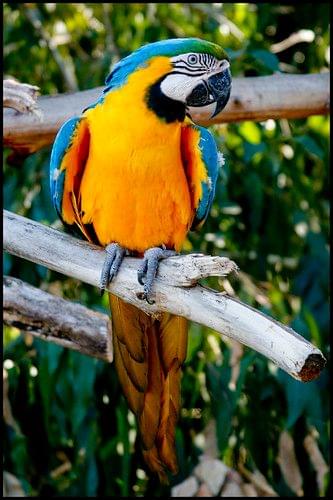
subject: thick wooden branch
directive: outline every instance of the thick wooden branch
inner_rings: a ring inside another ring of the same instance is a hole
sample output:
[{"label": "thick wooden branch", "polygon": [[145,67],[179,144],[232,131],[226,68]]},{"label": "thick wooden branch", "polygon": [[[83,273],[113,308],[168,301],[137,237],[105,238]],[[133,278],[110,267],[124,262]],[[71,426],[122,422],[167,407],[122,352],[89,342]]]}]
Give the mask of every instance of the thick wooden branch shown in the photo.
[{"label": "thick wooden branch", "polygon": [[28,332],[37,337],[80,352],[92,356],[111,362],[113,358],[112,349],[111,328],[107,315],[93,311],[83,306],[61,298],[36,288],[16,278],[4,276],[3,285],[3,320],[6,325],[17,327],[22,331]]},{"label": "thick wooden branch", "polygon": [[[320,351],[306,340],[288,327],[227,295],[193,283],[206,275],[225,276],[236,265],[227,263],[227,259],[213,257],[212,264],[202,265],[203,261],[209,262],[206,256],[194,255],[186,255],[167,259],[161,262],[158,276],[154,284],[155,304],[150,305],[140,299],[142,289],[137,280],[138,259],[125,258],[119,273],[109,287],[110,292],[150,314],[157,316],[164,311],[183,316],[191,320],[209,327],[254,349],[268,358],[298,380],[308,381],[317,377],[325,364],[325,359]],[[4,210],[4,249],[9,253],[42,265],[66,275],[79,279],[94,286],[98,286],[101,269],[106,254],[103,249],[77,239],[51,228]],[[190,276],[187,275],[187,268],[191,269]]]},{"label": "thick wooden branch", "polygon": [[[263,121],[269,118],[277,119],[282,118],[301,118],[316,114],[328,114],[330,108],[329,73],[298,75],[276,74],[271,76],[238,78],[234,78],[229,102],[223,111],[211,120],[204,114],[198,116],[200,123],[206,125],[247,120]],[[4,145],[17,150],[31,153],[51,143],[60,127],[66,120],[74,116],[80,115],[84,108],[97,100],[102,91],[103,87],[70,94],[62,94],[54,96],[43,96],[38,99],[38,104],[42,120],[27,114],[21,114],[9,109],[4,110]]]}]

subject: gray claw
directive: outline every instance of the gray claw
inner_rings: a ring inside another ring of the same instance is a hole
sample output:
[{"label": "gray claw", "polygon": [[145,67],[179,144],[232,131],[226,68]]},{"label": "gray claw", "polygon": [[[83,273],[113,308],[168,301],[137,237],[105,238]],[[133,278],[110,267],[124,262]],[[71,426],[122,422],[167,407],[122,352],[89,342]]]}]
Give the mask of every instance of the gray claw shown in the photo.
[{"label": "gray claw", "polygon": [[142,285],[144,285],[144,281],[143,279],[147,271],[148,260],[145,256],[142,260],[140,267],[138,268],[137,275],[138,282]]},{"label": "gray claw", "polygon": [[151,296],[151,291],[148,291],[146,289],[142,295],[142,300],[146,300],[146,302],[150,305],[151,305],[155,304],[155,300],[154,300],[150,298]]},{"label": "gray claw", "polygon": [[108,285],[112,280],[119,270],[122,261],[126,251],[118,243],[113,243],[106,246],[105,250],[107,255],[104,261],[102,270],[100,280],[99,286],[101,291],[101,296]]},{"label": "gray claw", "polygon": [[[141,285],[144,285],[144,291],[142,295],[142,300],[146,300],[151,306],[155,302],[151,298],[152,288],[153,282],[157,272],[159,263],[161,259],[176,255],[175,251],[165,249],[165,248],[154,247],[149,249],[144,253],[144,257],[142,262],[138,270],[138,280]],[[145,282],[143,279],[145,275]]]}]

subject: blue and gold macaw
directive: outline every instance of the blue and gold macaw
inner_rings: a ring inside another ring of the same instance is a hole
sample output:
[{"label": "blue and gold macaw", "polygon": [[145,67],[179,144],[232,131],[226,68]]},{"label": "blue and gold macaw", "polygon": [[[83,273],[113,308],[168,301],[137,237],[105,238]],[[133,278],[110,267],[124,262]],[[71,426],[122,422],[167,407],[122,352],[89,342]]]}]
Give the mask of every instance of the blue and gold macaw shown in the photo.
[{"label": "blue and gold macaw", "polygon": [[[143,288],[143,298],[151,303],[153,282],[160,260],[180,250],[188,232],[201,226],[208,215],[214,195],[218,171],[218,153],[214,139],[208,131],[194,124],[197,115],[214,116],[224,108],[230,96],[231,78],[228,57],[221,47],[198,38],[166,40],[144,46],[117,63],[106,80],[106,88],[98,101],[64,124],[58,133],[53,146],[50,168],[50,182],[53,203],[59,216],[66,226],[88,239],[105,247],[107,254],[101,276],[101,289],[105,288],[116,274],[126,252],[143,257],[138,273],[138,279]],[[166,313],[161,314],[158,319],[110,294],[115,363],[120,382],[130,408],[136,416],[145,460],[151,470],[157,472],[162,481],[166,479],[166,471],[177,472],[175,445],[175,428],[180,409],[180,387],[181,367],[187,355],[187,319]]]}]

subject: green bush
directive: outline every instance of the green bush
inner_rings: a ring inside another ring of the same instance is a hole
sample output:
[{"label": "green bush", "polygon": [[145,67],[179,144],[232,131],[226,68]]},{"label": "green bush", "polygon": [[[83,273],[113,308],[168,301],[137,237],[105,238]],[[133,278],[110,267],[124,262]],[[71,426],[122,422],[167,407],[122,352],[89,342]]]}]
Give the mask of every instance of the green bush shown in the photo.
[{"label": "green bush", "polygon": [[[328,200],[328,146],[329,120],[324,115],[300,120],[270,120],[261,123],[247,122],[211,127],[227,161],[220,175],[216,196],[208,221],[199,233],[190,235],[185,249],[232,257],[243,271],[239,277],[228,282],[240,299],[289,325],[320,348],[326,357],[329,353],[328,252],[329,207]],[[113,62],[145,43],[167,38],[197,36],[221,44],[230,55],[233,76],[269,75],[275,72],[308,73],[327,71],[329,35],[329,4],[155,4],[29,4],[7,3],[4,7],[4,73],[40,87],[43,95],[102,85]],[[170,491],[147,473],[138,446],[134,419],[122,396],[114,367],[79,354],[20,334],[17,329],[5,327],[4,357],[12,419],[5,418],[4,469],[18,477],[28,496],[159,496]],[[329,456],[328,370],[318,380],[307,384],[297,382],[258,354],[245,348],[239,366],[237,381],[231,365],[235,349],[231,342],[205,327],[192,324],[182,386],[183,410],[177,432],[180,473],[170,484],[176,484],[188,476],[202,452],[202,434],[209,420],[216,419],[216,435],[219,457],[233,468],[241,460],[249,470],[259,469],[280,496],[297,496],[283,475],[277,461],[279,437],[287,429],[293,438],[306,496],[326,494],[328,478],[318,483],[316,467],[302,444],[309,433],[317,436],[319,448],[327,463]],[[49,147],[25,159],[20,165],[12,166],[7,161],[9,151],[4,152],[4,207],[43,223],[60,227],[50,201],[48,182]],[[101,299],[96,289],[41,267],[5,254],[4,272],[100,311],[107,312],[107,298]],[[275,54],[269,48],[301,29],[310,30],[313,42],[301,42]],[[218,290],[223,290],[222,280],[210,279],[206,282]]]}]

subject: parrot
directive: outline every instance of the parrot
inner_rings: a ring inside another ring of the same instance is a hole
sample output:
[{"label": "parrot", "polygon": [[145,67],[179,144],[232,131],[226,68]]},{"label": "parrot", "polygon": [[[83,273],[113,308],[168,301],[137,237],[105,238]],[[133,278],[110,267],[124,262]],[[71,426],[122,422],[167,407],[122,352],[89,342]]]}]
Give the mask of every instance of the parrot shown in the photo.
[{"label": "parrot", "polygon": [[[154,42],[144,45],[117,62],[111,69],[100,97],[76,116],[66,121],[58,131],[52,147],[49,172],[52,203],[65,228],[87,240],[104,248],[107,254],[101,271],[100,286],[102,293],[116,275],[126,254],[140,257],[136,278],[142,287],[141,299],[153,304],[153,286],[160,260],[180,253],[189,231],[201,228],[209,213],[215,193],[221,154],[211,133],[196,123],[203,116],[212,117],[221,112],[229,100],[231,89],[230,61],[224,49],[217,44],[197,38],[178,38]],[[149,314],[109,292],[114,358],[117,375],[129,407],[136,417],[143,457],[149,469],[158,475],[161,482],[168,482],[168,475],[178,473],[175,433],[181,406],[181,376],[187,350],[188,322],[186,318],[163,312],[158,315]]]}]

